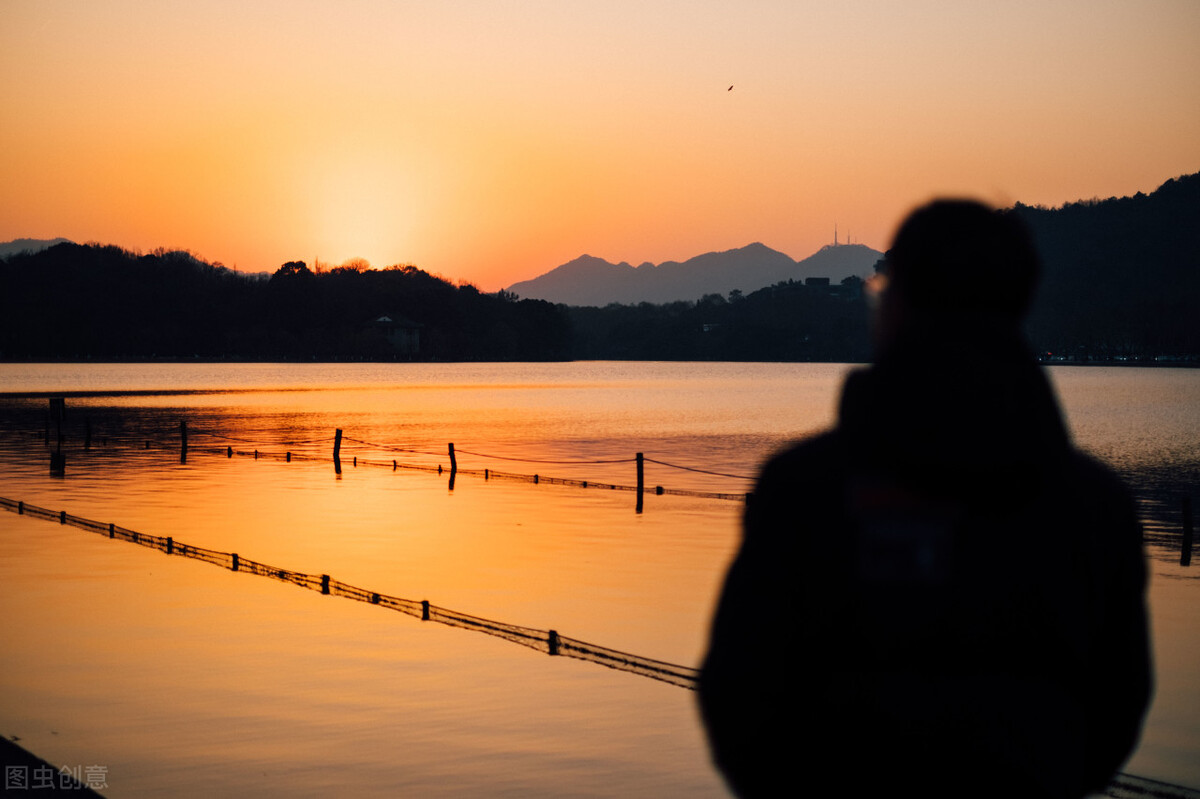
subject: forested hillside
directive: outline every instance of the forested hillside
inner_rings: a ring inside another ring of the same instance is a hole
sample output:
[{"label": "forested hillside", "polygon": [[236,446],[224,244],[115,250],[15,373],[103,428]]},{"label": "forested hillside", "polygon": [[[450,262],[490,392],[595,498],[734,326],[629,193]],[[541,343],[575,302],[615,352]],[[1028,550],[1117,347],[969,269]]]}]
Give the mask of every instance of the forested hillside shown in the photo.
[{"label": "forested hillside", "polygon": [[[517,298],[511,293],[483,294],[470,285],[457,286],[408,264],[375,271],[353,263],[317,273],[300,261],[283,264],[269,279],[236,273],[181,252],[132,253],[116,247],[63,243],[35,253],[23,252],[0,258],[0,358],[10,360],[90,360],[193,359],[228,360],[527,360],[574,359],[863,361],[870,357],[868,313],[860,279],[787,281],[749,293],[708,294],[695,301],[579,308]],[[1171,180],[1149,195],[1078,202],[1052,209],[1020,205],[1010,209],[1030,225],[1045,262],[1043,281],[1028,326],[1032,346],[1050,360],[1074,362],[1197,362],[1200,344],[1200,180],[1200,173]]]},{"label": "forested hillside", "polygon": [[[34,254],[17,254],[0,262],[0,358],[21,360],[132,359],[293,360],[538,360],[567,358],[570,336],[565,312],[549,303],[481,293],[470,285],[456,286],[409,265],[369,271],[344,267],[317,274],[300,261],[286,264],[267,280],[247,276],[197,260],[187,253],[160,251],[142,256],[111,246],[61,244]],[[393,331],[374,321],[386,315],[411,333],[402,347],[388,337]]]}]

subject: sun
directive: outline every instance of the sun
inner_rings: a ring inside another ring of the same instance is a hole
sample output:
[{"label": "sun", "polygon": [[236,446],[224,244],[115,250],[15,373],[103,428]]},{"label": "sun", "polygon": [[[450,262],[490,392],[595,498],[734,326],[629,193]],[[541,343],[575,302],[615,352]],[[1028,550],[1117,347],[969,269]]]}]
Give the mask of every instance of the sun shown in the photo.
[{"label": "sun", "polygon": [[338,152],[322,162],[311,164],[307,192],[311,229],[305,236],[319,251],[313,255],[335,264],[350,258],[366,258],[376,268],[406,260],[405,248],[412,240],[421,210],[413,180],[397,162],[383,155]]}]

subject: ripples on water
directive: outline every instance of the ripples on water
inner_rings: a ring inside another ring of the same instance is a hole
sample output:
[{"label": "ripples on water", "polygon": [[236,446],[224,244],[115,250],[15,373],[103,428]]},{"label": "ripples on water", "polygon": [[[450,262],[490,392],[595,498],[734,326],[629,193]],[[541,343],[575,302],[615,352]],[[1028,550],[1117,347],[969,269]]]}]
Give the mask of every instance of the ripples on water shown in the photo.
[{"label": "ripples on water", "polygon": [[[191,543],[506,622],[541,628],[649,657],[693,665],[700,656],[714,593],[737,540],[739,502],[651,495],[637,516],[631,493],[459,476],[452,492],[444,474],[352,464],[354,459],[447,467],[446,445],[488,455],[561,461],[624,460],[613,464],[539,464],[459,454],[460,469],[486,468],[632,485],[634,452],[662,461],[748,477],[776,446],[830,425],[845,366],[790,364],[603,364],[0,366],[0,391],[88,392],[68,399],[67,479],[48,479],[43,432],[46,400],[0,399],[0,495]],[[688,691],[386,612],[4,513],[0,591],[9,620],[0,716],[51,761],[108,762],[113,789],[152,793],[342,792],[546,795],[719,795]],[[1178,497],[1196,486],[1200,373],[1185,370],[1057,369],[1051,372],[1079,444],[1118,469],[1142,499],[1148,530],[1167,546],[1153,548],[1161,709],[1130,771],[1194,785],[1200,689],[1187,680],[1198,638],[1183,609],[1195,606],[1196,582],[1178,561]],[[646,484],[735,493],[747,491],[750,481],[650,465]],[[328,462],[335,427],[347,436],[340,479]],[[179,464],[179,420],[187,419],[192,454]],[[80,451],[83,420],[92,422],[93,449]],[[225,458],[224,446],[264,455]],[[284,451],[326,459],[283,461]]]}]

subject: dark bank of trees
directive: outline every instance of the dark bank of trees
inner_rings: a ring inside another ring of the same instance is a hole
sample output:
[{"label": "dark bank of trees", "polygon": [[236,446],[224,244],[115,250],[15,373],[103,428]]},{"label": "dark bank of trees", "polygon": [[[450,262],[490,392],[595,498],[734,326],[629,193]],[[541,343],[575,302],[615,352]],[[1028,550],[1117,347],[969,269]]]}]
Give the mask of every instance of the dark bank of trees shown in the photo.
[{"label": "dark bank of trees", "polygon": [[1030,226],[1045,264],[1043,281],[1028,323],[1030,338],[1039,350],[1077,361],[1200,355],[1200,173],[1169,180],[1151,194],[1071,203],[1055,209],[1017,205],[1012,210]]},{"label": "dark bank of trees", "polygon": [[[859,280],[840,286],[807,286],[791,281],[747,295],[708,295],[697,302],[574,309],[504,293],[486,294],[469,285],[457,286],[410,265],[371,270],[362,262],[316,272],[300,261],[286,263],[268,278],[239,274],[181,252],[132,253],[117,247],[63,243],[36,253],[19,253],[0,261],[0,358],[12,360],[449,360],[660,359],[689,360],[862,360],[868,355],[866,317]],[[401,335],[374,321],[384,315],[403,328]]]},{"label": "dark bank of trees", "polygon": [[582,359],[778,361],[811,361],[856,362],[869,358],[868,315],[860,278],[849,278],[840,285],[806,285],[792,280],[744,295],[734,290],[728,298],[712,293],[697,301],[665,304],[611,305],[604,308],[578,307],[569,309],[575,336],[573,351]]},{"label": "dark bank of trees", "polygon": [[[286,264],[268,279],[244,275],[200,261],[187,253],[162,251],[141,255],[110,246],[61,244],[37,253],[21,253],[0,261],[0,357],[12,360],[130,360],[155,359],[260,360],[540,360],[569,358],[569,323],[564,310],[546,302],[482,293],[470,285],[457,286],[409,265],[372,271],[357,263],[316,274],[300,261]],[[395,332],[372,321],[386,314],[413,333],[402,347],[391,337]]]},{"label": "dark bank of trees", "polygon": [[[23,253],[0,259],[0,358],[12,360],[140,359],[283,360],[537,360],[570,359],[858,361],[870,359],[868,310],[858,278],[833,286],[785,282],[743,296],[739,291],[676,303],[571,307],[454,285],[410,265],[371,270],[359,262],[317,273],[300,261],[283,265],[268,279],[250,277],[199,261],[187,253],[158,251],[144,256],[105,246],[60,244],[38,253]],[[1195,361],[1200,352],[1200,224],[1199,174],[1170,180],[1152,194],[1073,203],[1054,210],[1018,205],[1011,209],[1030,225],[1046,265],[1042,285],[1027,326],[1036,351],[1074,362],[1148,361],[1165,356]],[[403,336],[371,322],[386,314],[404,327]]]}]

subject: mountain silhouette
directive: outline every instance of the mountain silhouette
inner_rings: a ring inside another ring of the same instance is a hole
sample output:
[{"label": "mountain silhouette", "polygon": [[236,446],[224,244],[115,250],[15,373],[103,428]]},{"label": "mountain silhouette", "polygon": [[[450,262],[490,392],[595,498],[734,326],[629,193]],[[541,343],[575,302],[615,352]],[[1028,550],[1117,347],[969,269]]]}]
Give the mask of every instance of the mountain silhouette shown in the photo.
[{"label": "mountain silhouette", "polygon": [[0,258],[18,254],[23,252],[36,253],[62,243],[69,243],[68,239],[59,237],[51,240],[44,240],[25,238],[17,239],[7,242],[0,243]]},{"label": "mountain silhouette", "polygon": [[835,285],[850,275],[869,277],[881,253],[863,245],[829,245],[800,262],[759,242],[735,249],[703,254],[682,262],[670,261],[657,265],[647,262],[635,267],[626,262],[615,264],[591,255],[583,255],[534,279],[513,284],[506,290],[519,296],[575,306],[604,306],[610,304],[664,303],[682,300],[695,300],[709,294],[728,295],[733,289],[746,293],[784,281],[820,277],[828,278]]}]

